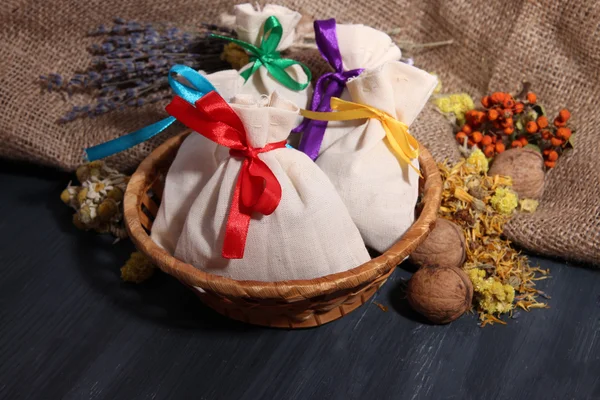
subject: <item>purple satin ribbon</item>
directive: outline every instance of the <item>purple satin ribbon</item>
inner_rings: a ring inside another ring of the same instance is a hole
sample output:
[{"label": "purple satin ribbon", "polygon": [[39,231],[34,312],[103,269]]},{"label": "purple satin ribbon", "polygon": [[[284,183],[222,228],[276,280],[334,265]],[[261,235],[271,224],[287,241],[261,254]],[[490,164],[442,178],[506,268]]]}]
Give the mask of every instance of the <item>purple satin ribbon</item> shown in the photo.
[{"label": "purple satin ribbon", "polygon": [[[334,68],[335,72],[329,72],[324,74],[318,79],[316,83],[312,100],[309,110],[313,111],[326,112],[331,112],[330,103],[332,97],[340,97],[349,79],[357,77],[364,69],[356,69],[348,71],[344,71],[336,33],[336,22],[334,18],[326,20],[318,20],[314,22],[315,37],[317,46],[323,58]],[[317,158],[328,122],[322,121],[312,120],[305,118],[299,126],[292,131],[303,133],[298,149],[305,153],[313,160]]]}]

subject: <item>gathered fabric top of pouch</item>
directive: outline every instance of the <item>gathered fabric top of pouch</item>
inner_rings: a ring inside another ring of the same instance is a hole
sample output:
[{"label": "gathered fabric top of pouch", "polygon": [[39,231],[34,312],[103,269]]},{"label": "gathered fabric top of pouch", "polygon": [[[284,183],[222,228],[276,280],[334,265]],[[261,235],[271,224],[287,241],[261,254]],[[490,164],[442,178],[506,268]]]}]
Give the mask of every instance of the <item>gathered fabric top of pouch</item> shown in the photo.
[{"label": "gathered fabric top of pouch", "polygon": [[264,96],[258,97],[253,95],[241,94],[237,95],[231,100],[230,105],[240,118],[246,131],[248,143],[252,148],[261,148],[270,143],[280,142],[287,139],[291,131],[296,125],[300,109],[292,102],[284,98],[275,90],[270,96]]},{"label": "gathered fabric top of pouch", "polygon": [[344,70],[348,71],[355,69],[362,68],[367,70],[379,67],[385,63],[392,61],[399,61],[402,55],[400,48],[394,43],[390,36],[383,32],[362,24],[336,24],[336,33]]},{"label": "gathered fabric top of pouch", "polygon": [[295,37],[295,29],[302,16],[297,12],[282,6],[270,4],[266,5],[260,10],[250,3],[235,5],[234,11],[235,19],[235,30],[240,40],[259,46],[263,35],[263,25],[267,18],[271,16],[275,16],[281,24],[283,30],[281,40],[277,48],[278,51],[286,50],[293,44]]},{"label": "gathered fabric top of pouch", "polygon": [[437,83],[437,78],[425,71],[401,62],[389,62],[375,69],[366,71],[346,84],[352,101],[370,106],[385,112],[407,125],[411,125],[427,102]]}]

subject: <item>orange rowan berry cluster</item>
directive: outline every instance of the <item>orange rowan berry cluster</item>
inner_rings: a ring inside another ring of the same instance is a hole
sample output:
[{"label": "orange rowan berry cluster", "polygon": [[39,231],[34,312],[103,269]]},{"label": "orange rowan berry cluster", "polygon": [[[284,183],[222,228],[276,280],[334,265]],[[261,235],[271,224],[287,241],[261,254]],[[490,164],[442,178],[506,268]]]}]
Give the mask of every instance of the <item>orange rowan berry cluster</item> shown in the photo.
[{"label": "orange rowan berry cluster", "polygon": [[561,110],[551,126],[541,107],[537,105],[537,96],[531,92],[527,93],[522,99],[516,99],[508,93],[500,92],[496,92],[482,98],[483,110],[470,110],[465,114],[466,122],[456,135],[456,140],[461,144],[465,144],[470,148],[475,147],[480,148],[489,159],[509,148],[517,148],[532,145],[538,148],[543,154],[546,167],[552,168],[556,165],[556,161],[566,147],[570,145],[569,140],[573,132],[566,126],[570,116],[569,111],[565,109]]}]

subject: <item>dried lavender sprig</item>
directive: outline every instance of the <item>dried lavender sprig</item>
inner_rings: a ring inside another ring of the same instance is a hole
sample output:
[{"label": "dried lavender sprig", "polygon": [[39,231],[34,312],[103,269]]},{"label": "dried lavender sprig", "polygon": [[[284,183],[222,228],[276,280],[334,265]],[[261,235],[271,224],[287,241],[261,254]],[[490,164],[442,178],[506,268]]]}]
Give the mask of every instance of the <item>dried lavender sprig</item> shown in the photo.
[{"label": "dried lavender sprig", "polygon": [[44,88],[49,91],[64,91],[70,95],[76,91],[89,93],[92,98],[88,104],[75,106],[61,118],[59,122],[66,122],[83,117],[95,117],[117,109],[135,106],[135,107],[169,98],[172,94],[168,87],[167,74],[173,64],[181,64],[211,72],[229,67],[220,57],[223,44],[208,38],[211,32],[236,36],[231,29],[211,24],[204,23],[197,26],[177,26],[167,23],[143,23],[115,18],[113,26],[103,25],[88,33],[92,36],[104,37],[102,42],[92,45],[89,50],[92,55],[90,68],[67,78],[55,73],[39,76]]}]

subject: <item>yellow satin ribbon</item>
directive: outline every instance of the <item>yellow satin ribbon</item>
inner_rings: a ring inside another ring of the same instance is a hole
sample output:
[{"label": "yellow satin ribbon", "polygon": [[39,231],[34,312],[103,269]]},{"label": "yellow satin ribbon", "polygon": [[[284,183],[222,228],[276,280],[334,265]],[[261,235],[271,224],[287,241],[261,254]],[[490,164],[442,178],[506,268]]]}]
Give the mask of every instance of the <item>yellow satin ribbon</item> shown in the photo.
[{"label": "yellow satin ribbon", "polygon": [[419,143],[408,131],[408,126],[394,118],[385,112],[376,108],[361,104],[347,101],[332,96],[331,101],[331,109],[337,112],[317,112],[302,109],[300,112],[302,116],[310,119],[326,121],[344,121],[360,119],[376,119],[380,121],[384,129],[387,141],[393,153],[400,161],[404,161],[409,165],[421,176],[419,169],[412,164],[411,160],[418,157]]}]

